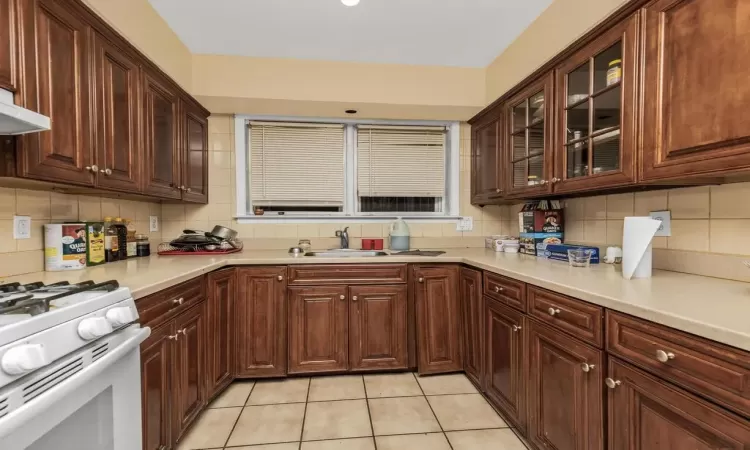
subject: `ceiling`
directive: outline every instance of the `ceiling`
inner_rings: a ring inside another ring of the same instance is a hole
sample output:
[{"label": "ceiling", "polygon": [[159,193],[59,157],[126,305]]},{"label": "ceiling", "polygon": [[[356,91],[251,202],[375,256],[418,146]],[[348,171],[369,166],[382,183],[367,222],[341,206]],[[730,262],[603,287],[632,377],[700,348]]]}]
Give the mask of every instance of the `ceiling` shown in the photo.
[{"label": "ceiling", "polygon": [[475,67],[487,67],[553,0],[362,0],[358,6],[346,7],[338,0],[148,0],[193,53],[358,62]]}]

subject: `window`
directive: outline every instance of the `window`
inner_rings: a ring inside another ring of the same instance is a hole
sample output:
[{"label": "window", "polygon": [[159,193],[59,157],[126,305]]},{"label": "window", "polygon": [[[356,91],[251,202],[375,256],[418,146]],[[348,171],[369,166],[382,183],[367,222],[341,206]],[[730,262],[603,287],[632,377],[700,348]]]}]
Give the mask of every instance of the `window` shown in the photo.
[{"label": "window", "polygon": [[[456,217],[458,207],[458,123],[372,121],[367,123],[350,121],[273,119],[251,120],[238,116],[235,120],[237,157],[237,205],[239,217],[261,220],[299,218],[341,219],[370,217],[387,219],[397,216],[432,218]],[[253,214],[258,208],[263,210],[262,216]]]}]

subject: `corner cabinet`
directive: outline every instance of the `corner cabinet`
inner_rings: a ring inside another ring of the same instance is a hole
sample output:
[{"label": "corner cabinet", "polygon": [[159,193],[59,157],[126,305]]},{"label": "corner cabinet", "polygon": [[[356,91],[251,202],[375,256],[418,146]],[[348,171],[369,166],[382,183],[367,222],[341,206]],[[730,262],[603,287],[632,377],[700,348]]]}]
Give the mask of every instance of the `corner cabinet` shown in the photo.
[{"label": "corner cabinet", "polygon": [[502,168],[503,155],[501,133],[503,125],[502,116],[495,118],[491,118],[485,123],[474,124],[472,131],[471,166],[471,203],[481,205],[495,203],[504,195],[504,174]]},{"label": "corner cabinet", "polygon": [[574,54],[556,69],[557,115],[557,140],[555,150],[555,175],[552,179],[555,193],[592,191],[628,185],[636,182],[636,167],[637,139],[635,131],[637,98],[636,93],[638,66],[638,16],[634,15],[611,28]]},{"label": "corner cabinet", "polygon": [[750,71],[750,36],[747,23],[748,7],[746,0],[657,0],[649,3],[642,10],[644,21],[643,116],[642,179],[649,182],[692,177],[722,175],[750,169],[750,124],[747,120],[747,100],[750,96],[750,85],[747,81],[747,75]]},{"label": "corner cabinet", "polygon": [[18,52],[17,45],[18,41],[17,36],[17,13],[18,5],[17,0],[0,0],[0,88],[12,91],[16,91],[17,83]]}]

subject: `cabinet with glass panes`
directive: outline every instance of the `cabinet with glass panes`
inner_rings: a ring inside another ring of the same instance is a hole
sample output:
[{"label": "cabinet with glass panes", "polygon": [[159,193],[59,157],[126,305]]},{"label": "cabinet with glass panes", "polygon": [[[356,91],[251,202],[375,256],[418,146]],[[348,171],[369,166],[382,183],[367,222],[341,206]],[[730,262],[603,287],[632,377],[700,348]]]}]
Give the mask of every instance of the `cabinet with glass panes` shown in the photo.
[{"label": "cabinet with glass panes", "polygon": [[553,77],[551,73],[531,84],[506,102],[508,151],[506,159],[510,196],[530,196],[549,193],[553,182],[551,178],[553,168],[552,127],[552,109],[550,104],[552,100]]},{"label": "cabinet with glass panes", "polygon": [[556,69],[557,113],[557,133],[554,186],[555,192],[582,191],[627,185],[635,182],[635,156],[634,119],[637,52],[636,37],[637,23],[635,16],[609,30],[573,55]]}]

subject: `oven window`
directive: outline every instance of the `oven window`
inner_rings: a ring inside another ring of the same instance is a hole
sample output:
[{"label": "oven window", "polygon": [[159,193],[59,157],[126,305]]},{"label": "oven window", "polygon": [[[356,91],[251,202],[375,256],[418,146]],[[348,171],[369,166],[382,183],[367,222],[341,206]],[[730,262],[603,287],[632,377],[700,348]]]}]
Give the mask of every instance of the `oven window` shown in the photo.
[{"label": "oven window", "polygon": [[113,392],[110,386],[63,421],[27,448],[27,450],[114,450],[113,413]]}]

